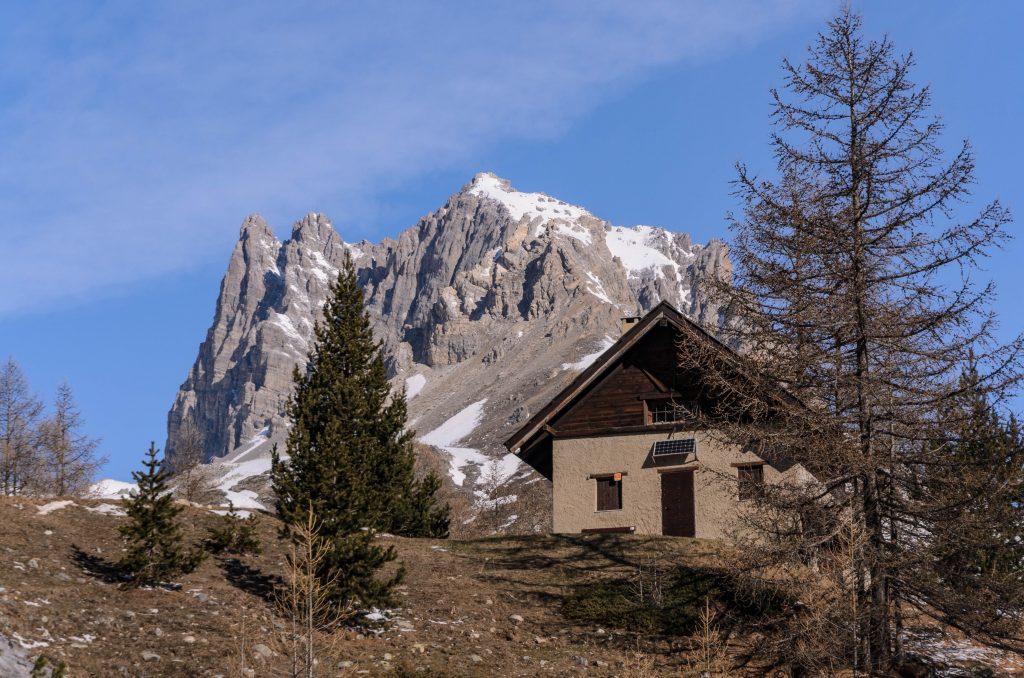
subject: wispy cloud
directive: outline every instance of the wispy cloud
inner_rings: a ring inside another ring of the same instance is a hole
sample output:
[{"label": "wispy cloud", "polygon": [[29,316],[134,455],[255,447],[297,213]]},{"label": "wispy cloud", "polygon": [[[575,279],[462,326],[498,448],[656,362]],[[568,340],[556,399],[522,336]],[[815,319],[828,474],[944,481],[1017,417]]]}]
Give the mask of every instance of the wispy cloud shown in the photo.
[{"label": "wispy cloud", "polygon": [[230,10],[218,3],[9,3],[0,10],[0,222],[5,257],[0,272],[0,315],[98,295],[143,279],[183,268],[212,255],[219,257],[242,217],[252,211],[293,215],[330,203],[338,223],[369,214],[376,196],[426,172],[463,163],[488,146],[508,139],[556,136],[588,109],[658,68],[684,60],[705,59],[750,44],[798,17],[810,0],[727,2],[517,2],[500,3],[235,3]]}]

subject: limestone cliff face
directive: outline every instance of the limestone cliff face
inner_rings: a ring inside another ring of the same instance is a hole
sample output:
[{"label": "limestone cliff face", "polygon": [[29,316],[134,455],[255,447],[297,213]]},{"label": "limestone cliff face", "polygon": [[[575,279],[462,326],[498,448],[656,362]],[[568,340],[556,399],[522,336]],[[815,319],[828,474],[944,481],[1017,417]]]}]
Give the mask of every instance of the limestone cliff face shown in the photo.
[{"label": "limestone cliff face", "polygon": [[[266,457],[270,443],[286,437],[285,405],[292,386],[292,370],[303,366],[315,321],[347,250],[356,262],[370,317],[388,355],[388,367],[397,387],[408,386],[411,426],[450,456],[452,478],[470,489],[488,460],[502,458],[501,440],[560,389],[620,333],[620,317],[645,311],[665,298],[696,320],[715,319],[718,313],[695,292],[700,278],[730,273],[723,244],[693,245],[687,235],[647,226],[616,227],[579,208],[538,193],[522,193],[492,174],[480,174],[438,209],[401,234],[380,243],[345,243],[324,215],[309,214],[294,226],[290,239],[280,242],[259,215],[246,219],[222,282],[213,323],[169,414],[167,450],[172,456],[181,421],[191,415],[206,433],[208,458]],[[515,462],[504,460],[503,475],[515,473]]]}]

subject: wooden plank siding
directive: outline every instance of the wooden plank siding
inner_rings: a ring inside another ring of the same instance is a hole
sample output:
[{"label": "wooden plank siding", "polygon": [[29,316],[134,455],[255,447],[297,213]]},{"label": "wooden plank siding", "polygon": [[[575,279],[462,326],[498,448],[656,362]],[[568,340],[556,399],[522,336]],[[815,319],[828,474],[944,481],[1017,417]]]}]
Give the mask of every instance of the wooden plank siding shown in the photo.
[{"label": "wooden plank siding", "polygon": [[630,349],[604,377],[578,396],[573,404],[551,422],[551,428],[558,437],[588,436],[610,431],[645,426],[644,399],[673,393],[677,396],[692,389],[689,383],[681,383],[676,365],[676,330],[670,327],[659,327],[652,330]]}]

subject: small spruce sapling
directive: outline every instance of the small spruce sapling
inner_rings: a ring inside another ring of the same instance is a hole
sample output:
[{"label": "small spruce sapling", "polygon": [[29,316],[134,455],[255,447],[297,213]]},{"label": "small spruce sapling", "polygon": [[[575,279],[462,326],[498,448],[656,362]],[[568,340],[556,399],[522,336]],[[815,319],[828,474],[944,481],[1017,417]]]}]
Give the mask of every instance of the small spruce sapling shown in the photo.
[{"label": "small spruce sapling", "polygon": [[208,529],[208,536],[204,541],[204,548],[210,553],[217,555],[223,554],[242,555],[258,555],[261,551],[261,545],[257,530],[259,521],[254,512],[244,518],[236,511],[233,502],[229,502],[229,509],[227,513],[218,517],[217,524]]},{"label": "small spruce sapling", "polygon": [[167,483],[170,474],[157,458],[158,451],[152,442],[143,464],[147,470],[132,472],[138,488],[132,492],[125,506],[129,521],[118,529],[128,544],[127,552],[118,564],[127,579],[128,586],[158,585],[180,574],[186,574],[196,569],[206,555],[201,549],[185,548],[180,526],[177,519],[183,508],[175,503]]}]

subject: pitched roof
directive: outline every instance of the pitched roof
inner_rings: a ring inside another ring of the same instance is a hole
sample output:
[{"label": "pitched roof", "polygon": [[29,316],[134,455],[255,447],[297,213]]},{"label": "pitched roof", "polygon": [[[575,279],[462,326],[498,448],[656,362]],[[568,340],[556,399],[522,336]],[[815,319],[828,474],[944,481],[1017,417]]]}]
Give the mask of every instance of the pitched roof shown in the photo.
[{"label": "pitched roof", "polygon": [[696,324],[685,317],[668,302],[662,301],[627,331],[593,363],[581,373],[543,408],[539,411],[523,426],[505,441],[505,447],[511,451],[518,453],[523,445],[530,440],[564,410],[573,399],[592,384],[601,378],[610,367],[652,329],[665,320],[690,335],[703,341],[712,343],[718,349],[732,358],[737,357],[735,353]]}]

